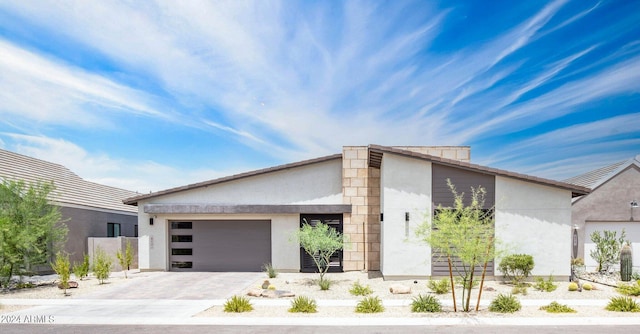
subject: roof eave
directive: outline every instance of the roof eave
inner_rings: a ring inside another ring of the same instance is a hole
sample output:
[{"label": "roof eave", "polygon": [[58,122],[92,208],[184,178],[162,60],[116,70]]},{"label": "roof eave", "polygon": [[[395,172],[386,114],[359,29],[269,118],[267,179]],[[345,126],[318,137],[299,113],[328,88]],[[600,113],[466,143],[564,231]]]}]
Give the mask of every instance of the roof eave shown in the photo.
[{"label": "roof eave", "polygon": [[385,153],[396,154],[421,159],[430,161],[437,164],[449,166],[490,175],[495,175],[513,178],[529,182],[533,182],[568,190],[572,192],[572,197],[576,197],[588,194],[592,191],[588,188],[567,183],[518,173],[508,171],[490,167],[483,166],[457,160],[444,158],[420,153],[412,152],[391,147],[376,145],[370,145],[369,149],[379,153]]}]

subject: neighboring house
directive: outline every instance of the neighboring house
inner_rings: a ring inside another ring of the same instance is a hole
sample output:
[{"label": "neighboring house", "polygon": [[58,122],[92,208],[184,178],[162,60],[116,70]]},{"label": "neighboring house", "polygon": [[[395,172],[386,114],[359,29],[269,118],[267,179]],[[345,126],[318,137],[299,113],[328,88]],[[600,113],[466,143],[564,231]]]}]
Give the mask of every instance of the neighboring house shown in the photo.
[{"label": "neighboring house", "polygon": [[[335,271],[380,270],[386,279],[395,278],[441,276],[446,274],[446,266],[427,245],[416,240],[414,230],[426,219],[430,219],[438,205],[450,206],[454,199],[445,183],[449,177],[460,192],[470,193],[470,186],[483,186],[487,191],[486,209],[495,205],[496,237],[510,246],[512,251],[534,255],[536,263],[533,275],[552,275],[568,277],[570,273],[571,221],[571,198],[588,193],[588,189],[569,184],[471,164],[469,147],[391,147],[371,145],[343,147],[343,153],[245,173],[129,198],[124,203],[137,206],[140,230],[139,247],[140,270],[211,271],[259,271],[262,265],[269,262],[280,271],[304,271],[312,269],[311,263],[291,237],[304,221],[312,223],[323,221],[342,231],[347,237],[348,243],[344,250],[333,259],[331,265]],[[491,265],[489,275],[495,274]]]},{"label": "neighboring house", "polygon": [[590,235],[595,231],[602,231],[606,230],[615,231],[619,237],[624,228],[626,235],[626,239],[632,243],[635,270],[640,270],[640,208],[637,207],[640,200],[640,155],[633,158],[610,165],[566,180],[566,182],[586,187],[591,189],[591,193],[575,199],[572,206],[572,224],[577,230],[577,243],[576,256],[584,258],[586,270],[595,270],[597,265],[596,261],[590,257],[590,251],[595,249],[595,245],[591,240]]},{"label": "neighboring house", "polygon": [[0,149],[0,179],[23,180],[28,183],[42,181],[47,182],[52,181],[56,188],[50,196],[51,203],[59,207],[62,215],[62,219],[68,227],[67,243],[64,250],[69,253],[71,261],[81,261],[84,254],[88,252],[88,237],[98,237],[137,236],[137,210],[122,203],[122,199],[136,195],[137,193],[87,181],[72,172],[64,166]]}]

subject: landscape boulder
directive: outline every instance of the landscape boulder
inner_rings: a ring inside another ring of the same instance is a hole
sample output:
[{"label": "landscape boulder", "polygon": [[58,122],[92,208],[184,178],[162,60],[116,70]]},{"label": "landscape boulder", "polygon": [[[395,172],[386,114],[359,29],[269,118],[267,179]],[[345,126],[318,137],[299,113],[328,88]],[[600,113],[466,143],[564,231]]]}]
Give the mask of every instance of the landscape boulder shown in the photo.
[{"label": "landscape boulder", "polygon": [[389,289],[392,294],[410,294],[411,292],[411,287],[400,284],[395,284],[390,286],[390,289]]}]

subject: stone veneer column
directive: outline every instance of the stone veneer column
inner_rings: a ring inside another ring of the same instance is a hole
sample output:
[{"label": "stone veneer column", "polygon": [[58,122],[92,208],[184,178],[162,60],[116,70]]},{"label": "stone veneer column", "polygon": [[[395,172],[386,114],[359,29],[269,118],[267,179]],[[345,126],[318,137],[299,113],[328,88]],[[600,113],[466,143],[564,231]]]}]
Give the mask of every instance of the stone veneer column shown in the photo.
[{"label": "stone veneer column", "polygon": [[368,167],[368,148],[361,146],[345,146],[343,150],[343,203],[352,205],[352,213],[344,216],[343,229],[348,241],[343,254],[343,267],[345,271],[360,270],[380,270],[380,224],[379,220],[380,210],[380,170]]},{"label": "stone veneer column", "polygon": [[[343,151],[343,168],[342,172],[343,196],[343,204],[352,204],[352,213],[344,215],[343,226],[343,231],[348,241],[343,252],[343,267],[344,271],[365,270],[380,270],[380,242],[381,238],[380,211],[380,169],[368,167],[368,146],[344,146]],[[395,146],[395,148],[466,162],[470,162],[470,148],[466,146]]]}]

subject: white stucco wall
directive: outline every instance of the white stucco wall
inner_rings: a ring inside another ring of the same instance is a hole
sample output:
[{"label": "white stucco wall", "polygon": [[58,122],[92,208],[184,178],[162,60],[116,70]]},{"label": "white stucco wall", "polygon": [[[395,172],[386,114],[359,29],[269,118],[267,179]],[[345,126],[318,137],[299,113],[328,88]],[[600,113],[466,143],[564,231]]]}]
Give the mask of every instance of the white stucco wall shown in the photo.
[{"label": "white stucco wall", "polygon": [[154,198],[151,203],[163,204],[170,203],[190,203],[231,204],[342,204],[342,163],[340,159],[323,162],[249,177],[213,185],[206,187],[189,190]]},{"label": "white stucco wall", "polygon": [[140,266],[141,270],[169,270],[169,245],[167,220],[261,219],[271,220],[272,254],[272,263],[275,268],[281,270],[300,270],[299,247],[293,242],[289,242],[289,237],[299,226],[299,215],[294,214],[284,215],[207,215],[155,215],[153,227],[148,224],[151,216],[143,212],[144,204],[196,204],[200,203],[219,204],[342,204],[342,159],[328,161],[250,177],[144,200],[138,203],[139,212],[138,217],[139,234],[141,241],[138,246]]},{"label": "white stucco wall", "polygon": [[[503,177],[496,176],[496,237],[510,253],[528,254],[533,256],[535,265],[532,275],[541,276],[547,276],[551,273],[555,276],[570,276],[571,228],[571,191]],[[496,275],[503,275],[497,269],[500,259],[496,260]]]},{"label": "white stucco wall", "polygon": [[[381,211],[384,215],[384,220],[381,225],[381,271],[385,278],[431,276],[431,252],[429,246],[417,240],[415,236],[415,228],[424,222],[425,216],[431,212],[431,162],[409,158],[391,154],[385,154],[381,166],[381,189],[382,203]],[[406,229],[405,212],[409,212],[410,217],[408,234]]]},{"label": "white stucco wall", "polygon": [[140,265],[140,270],[157,270],[161,271],[170,270],[168,251],[169,247],[169,227],[168,222],[178,220],[187,221],[210,220],[271,220],[271,247],[272,265],[277,269],[283,271],[298,271],[300,267],[300,258],[299,245],[290,239],[299,226],[299,214],[263,215],[254,214],[248,215],[181,215],[158,215],[154,219],[154,225],[150,226],[148,220],[139,223],[139,233],[144,229],[144,236],[140,237],[139,247]]},{"label": "white stucco wall", "polygon": [[[622,234],[623,228],[625,233],[625,240],[627,240],[631,243],[632,251],[633,267],[634,271],[640,271],[640,244],[640,225],[636,222],[625,222],[606,221],[602,222],[587,222],[585,225],[585,232],[584,234],[587,238],[584,243],[584,253],[585,251],[584,263],[587,271],[595,271],[597,268],[597,262],[590,255],[591,251],[596,249],[596,245],[590,238],[592,232],[599,231],[600,235],[604,235],[604,231],[616,231],[618,239]],[[616,271],[618,271],[620,267],[618,261],[614,266]]]}]

